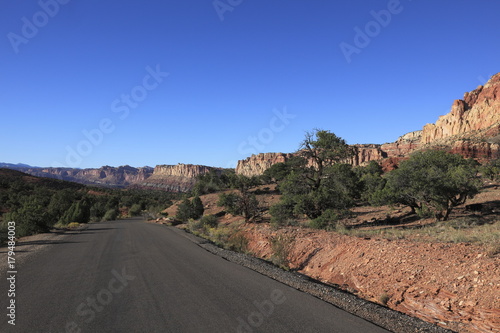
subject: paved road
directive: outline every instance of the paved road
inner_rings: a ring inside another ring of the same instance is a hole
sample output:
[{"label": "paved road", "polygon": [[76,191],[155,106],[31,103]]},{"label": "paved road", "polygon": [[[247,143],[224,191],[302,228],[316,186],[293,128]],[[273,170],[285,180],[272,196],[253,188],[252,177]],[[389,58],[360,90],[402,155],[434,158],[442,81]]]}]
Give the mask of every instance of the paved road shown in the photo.
[{"label": "paved road", "polygon": [[5,272],[2,272],[2,322],[0,331],[5,332],[274,332],[366,332],[375,333],[387,331],[302,292],[297,291],[251,270],[220,258],[206,251],[190,241],[176,230],[160,225],[143,223],[139,218],[90,225],[88,229],[78,234],[64,236],[63,241],[55,244],[18,268],[16,287],[16,327],[8,325],[6,315],[7,302],[4,296],[7,290]]}]

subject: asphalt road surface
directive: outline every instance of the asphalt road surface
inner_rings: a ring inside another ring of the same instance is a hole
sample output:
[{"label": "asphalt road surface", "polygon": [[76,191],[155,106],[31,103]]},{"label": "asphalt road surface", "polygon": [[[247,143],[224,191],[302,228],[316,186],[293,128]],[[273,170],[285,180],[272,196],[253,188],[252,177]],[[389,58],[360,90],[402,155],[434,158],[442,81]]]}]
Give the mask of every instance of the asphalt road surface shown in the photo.
[{"label": "asphalt road surface", "polygon": [[192,242],[178,231],[161,225],[144,223],[139,218],[90,225],[88,229],[76,234],[66,235],[58,242],[18,267],[16,279],[16,326],[8,325],[6,293],[8,289],[4,272],[2,272],[2,322],[0,327],[2,332],[274,332],[356,332],[375,333],[387,331],[307,294],[300,292],[244,267],[234,264],[208,252]]}]

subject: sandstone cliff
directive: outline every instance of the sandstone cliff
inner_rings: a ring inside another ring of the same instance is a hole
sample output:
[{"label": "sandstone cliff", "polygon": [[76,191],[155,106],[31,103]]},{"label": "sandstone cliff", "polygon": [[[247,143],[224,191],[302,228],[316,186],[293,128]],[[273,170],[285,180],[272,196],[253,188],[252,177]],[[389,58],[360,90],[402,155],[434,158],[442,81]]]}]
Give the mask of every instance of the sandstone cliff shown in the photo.
[{"label": "sandstone cliff", "polygon": [[451,112],[446,115],[440,117],[435,124],[428,124],[423,128],[421,142],[424,144],[432,144],[441,140],[453,137],[464,137],[476,139],[483,139],[500,134],[500,73],[493,76],[484,86],[480,86],[474,91],[465,94],[463,100],[457,100],[452,104]]},{"label": "sandstone cliff", "polygon": [[183,164],[176,165],[159,165],[155,167],[152,176],[143,182],[135,184],[140,187],[163,189],[164,190],[174,192],[186,192],[192,189],[196,181],[196,177],[209,172],[213,170],[217,172],[222,172],[222,169],[199,165]]},{"label": "sandstone cliff", "polygon": [[412,152],[419,148],[421,145],[421,141],[422,131],[415,131],[406,134],[398,138],[395,142],[383,144],[380,149],[387,155],[385,157],[393,158],[394,157],[403,157],[407,156]]},{"label": "sandstone cliff", "polygon": [[91,184],[118,187],[122,187],[139,182],[143,181],[148,178],[153,174],[153,168],[149,167],[133,168],[135,167],[126,166],[114,167],[106,166],[96,169],[89,168],[85,169],[57,168],[19,168],[19,170],[32,175],[43,177],[55,178],[58,179],[86,184]]},{"label": "sandstone cliff", "polygon": [[108,166],[104,166],[100,168],[76,169],[68,168],[46,168],[24,167],[14,167],[18,170],[36,176],[53,178],[85,184],[102,186],[119,187],[127,187],[159,189],[174,192],[185,192],[190,191],[195,182],[195,179],[198,175],[206,173],[212,170],[221,170],[221,169],[198,165],[184,164],[176,165],[159,165],[154,168],[150,167],[146,167],[136,168],[128,166],[112,167]]},{"label": "sandstone cliff", "polygon": [[262,153],[264,154],[251,155],[253,156],[246,158],[248,159],[238,161],[236,169],[236,173],[249,177],[261,175],[266,170],[276,163],[283,163],[287,161],[294,154],[274,153]]},{"label": "sandstone cliff", "polygon": [[[395,167],[400,160],[406,158],[413,152],[420,149],[431,149],[435,148],[444,149],[460,154],[468,158],[474,158],[481,161],[500,157],[500,72],[492,77],[484,86],[480,86],[473,91],[465,94],[463,99],[454,101],[450,113],[440,117],[435,124],[428,124],[421,130],[408,133],[402,136],[392,143],[387,143],[380,145],[355,145],[357,152],[350,162],[354,166],[363,165],[373,160],[378,161],[383,161],[384,169],[390,170]],[[284,162],[294,154],[272,153],[253,155],[245,160],[239,161],[235,173],[251,176],[261,175],[266,169],[278,162]]]}]

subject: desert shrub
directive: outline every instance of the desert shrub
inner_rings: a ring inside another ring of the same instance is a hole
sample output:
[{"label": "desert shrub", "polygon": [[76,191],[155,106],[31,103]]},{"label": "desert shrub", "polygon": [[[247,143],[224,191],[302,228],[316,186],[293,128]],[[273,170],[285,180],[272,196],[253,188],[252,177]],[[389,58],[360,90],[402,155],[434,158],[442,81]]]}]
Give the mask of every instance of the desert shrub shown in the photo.
[{"label": "desert shrub", "polygon": [[277,227],[286,225],[288,221],[294,218],[293,209],[294,211],[294,204],[292,201],[288,201],[282,200],[282,201],[270,207],[269,213],[271,214],[271,226]]},{"label": "desert shrub", "polygon": [[64,214],[59,221],[62,225],[68,224],[70,222],[88,223],[90,220],[91,212],[91,208],[92,204],[90,198],[85,197],[78,201],[73,203],[70,207]]},{"label": "desert shrub", "polygon": [[384,188],[386,181],[381,175],[377,174],[365,174],[360,178],[361,186],[361,199],[365,202],[367,202],[373,205],[376,205],[378,200],[377,196],[377,192],[378,192]]},{"label": "desert shrub", "polygon": [[188,230],[195,234],[204,233],[205,231],[205,227],[202,222],[200,218],[200,220],[196,220],[190,219],[188,221],[187,220]]},{"label": "desert shrub", "polygon": [[248,240],[245,235],[242,231],[241,231],[231,234],[228,239],[226,244],[226,248],[232,251],[245,253],[246,251],[247,253],[248,245]]},{"label": "desert shrub", "polygon": [[433,216],[434,214],[434,212],[425,204],[423,204],[419,207],[415,208],[415,211],[420,218],[429,218]]},{"label": "desert shrub", "polygon": [[198,176],[195,184],[191,193],[195,196],[199,196],[204,194],[213,193],[227,189],[231,187],[234,182],[234,179],[238,177],[234,170],[226,169],[222,171],[214,170]]},{"label": "desert shrub", "polygon": [[119,213],[117,209],[108,209],[103,217],[104,222],[105,221],[110,221],[115,220],[119,217],[118,216]]},{"label": "desert shrub", "polygon": [[233,215],[239,215],[244,217],[246,222],[250,221],[261,215],[261,209],[258,201],[255,194],[251,193],[246,189],[241,189],[239,194],[235,193],[223,193],[219,195],[219,199],[217,203],[218,207],[223,207],[229,213]]},{"label": "desert shrub", "polygon": [[132,216],[139,216],[141,214],[142,210],[142,209],[141,205],[136,203],[131,206],[129,210],[129,215]]},{"label": "desert shrub", "polygon": [[218,225],[218,220],[216,216],[214,215],[204,215],[200,220],[201,224],[206,228],[216,228]]},{"label": "desert shrub", "polygon": [[178,206],[176,214],[176,218],[181,221],[185,222],[191,219],[199,219],[203,215],[204,209],[203,204],[200,198],[197,196],[191,201],[186,197]]},{"label": "desert shrub", "polygon": [[499,158],[492,160],[481,167],[480,169],[484,177],[485,177],[493,181],[500,180],[500,158]]},{"label": "desert shrub", "polygon": [[28,201],[20,208],[14,212],[8,213],[3,217],[3,221],[12,221],[16,222],[16,237],[21,237],[49,231],[51,226],[53,226],[54,222],[46,211],[39,205],[34,202]]},{"label": "desert shrub", "polygon": [[185,222],[189,220],[193,214],[193,207],[189,199],[186,198],[178,205],[176,214],[176,218],[181,221]]},{"label": "desert shrub", "polygon": [[321,216],[317,218],[310,221],[308,225],[312,228],[319,229],[335,230],[337,227],[337,223],[340,219],[348,217],[350,213],[348,210],[341,210],[327,209]]},{"label": "desert shrub", "polygon": [[293,239],[291,236],[282,234],[273,237],[272,236],[270,240],[273,253],[271,257],[271,261],[276,265],[285,269],[289,269],[289,257],[290,253],[293,243]]},{"label": "desert shrub", "polygon": [[219,227],[215,228],[208,228],[207,232],[208,236],[209,239],[218,246],[221,247],[226,248],[227,246],[228,240],[231,234],[231,232],[229,228],[225,227]]},{"label": "desert shrub", "polygon": [[383,293],[379,296],[379,302],[384,305],[388,305],[387,304],[390,299],[390,296],[385,292]]},{"label": "desert shrub", "polygon": [[307,163],[303,157],[299,156],[293,156],[285,162],[273,164],[270,168],[266,169],[261,177],[265,183],[276,183],[280,182],[286,178],[292,171],[296,171],[301,169],[305,167]]},{"label": "desert shrub", "polygon": [[199,196],[195,196],[192,201],[191,203],[192,205],[192,209],[193,209],[191,218],[196,219],[197,219],[203,216],[204,211],[204,207],[202,202]]}]

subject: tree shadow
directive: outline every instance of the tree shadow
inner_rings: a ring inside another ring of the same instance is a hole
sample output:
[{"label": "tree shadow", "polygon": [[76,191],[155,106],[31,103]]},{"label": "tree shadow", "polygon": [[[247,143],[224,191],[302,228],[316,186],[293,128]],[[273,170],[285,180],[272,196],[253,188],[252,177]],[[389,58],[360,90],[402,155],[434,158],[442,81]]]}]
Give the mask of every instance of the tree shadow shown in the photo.
[{"label": "tree shadow", "polygon": [[77,243],[82,243],[78,241],[68,241],[48,240],[39,240],[37,241],[32,241],[18,242],[16,243],[16,247],[24,246],[29,245],[56,245],[60,244]]},{"label": "tree shadow", "polygon": [[372,221],[365,221],[361,223],[353,225],[347,226],[345,228],[352,229],[356,229],[366,227],[378,227],[389,226],[393,227],[395,226],[404,227],[408,224],[410,224],[420,220],[421,219],[416,213],[409,212],[401,216],[397,217],[390,216],[384,219],[375,219]]}]

